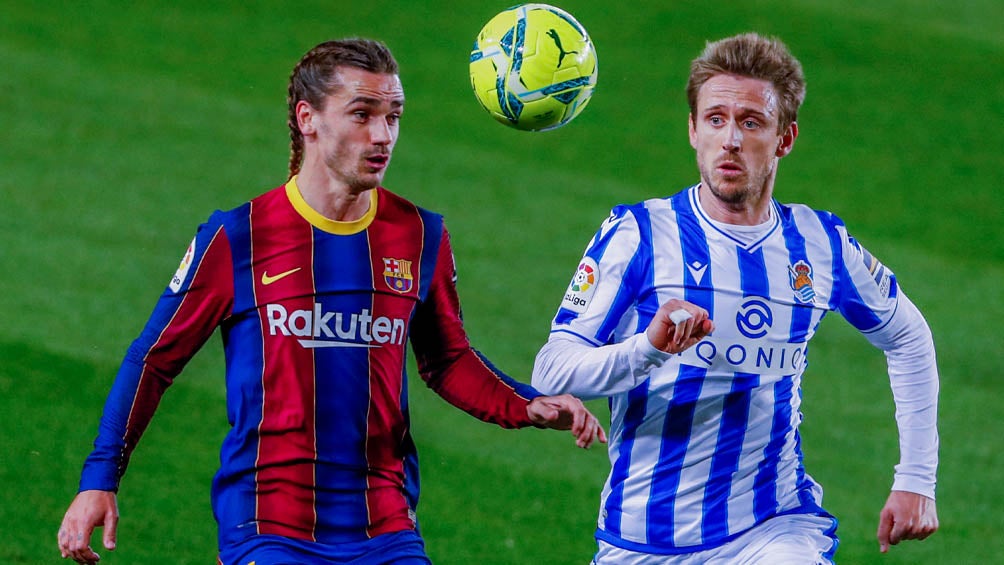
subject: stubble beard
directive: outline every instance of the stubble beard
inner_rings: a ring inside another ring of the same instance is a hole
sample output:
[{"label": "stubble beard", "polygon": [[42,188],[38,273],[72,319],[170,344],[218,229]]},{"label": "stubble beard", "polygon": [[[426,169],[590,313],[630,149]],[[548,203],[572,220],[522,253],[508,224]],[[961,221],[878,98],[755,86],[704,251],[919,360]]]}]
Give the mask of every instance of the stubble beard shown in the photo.
[{"label": "stubble beard", "polygon": [[717,182],[714,175],[714,169],[708,170],[704,165],[699,165],[703,185],[707,187],[711,194],[718,200],[729,207],[735,209],[742,208],[749,204],[755,204],[759,202],[767,187],[767,180],[770,175],[769,170],[755,176],[751,177],[747,170],[745,183],[735,184],[729,188],[722,188],[728,182]]}]

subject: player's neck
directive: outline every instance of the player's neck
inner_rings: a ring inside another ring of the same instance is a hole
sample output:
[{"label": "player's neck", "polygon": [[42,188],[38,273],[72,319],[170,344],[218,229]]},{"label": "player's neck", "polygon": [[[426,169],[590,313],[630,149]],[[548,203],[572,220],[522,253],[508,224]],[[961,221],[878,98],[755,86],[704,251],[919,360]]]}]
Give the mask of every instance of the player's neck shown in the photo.
[{"label": "player's neck", "polygon": [[770,219],[772,194],[771,187],[767,187],[756,197],[745,199],[739,202],[729,202],[717,197],[703,183],[699,189],[698,198],[701,207],[710,218],[719,222],[736,225],[755,226],[765,223]]},{"label": "player's neck", "polygon": [[298,174],[296,184],[305,202],[314,210],[328,219],[341,222],[349,222],[358,220],[364,216],[370,207],[372,188],[358,192],[325,174],[319,174],[311,169],[306,168]]}]

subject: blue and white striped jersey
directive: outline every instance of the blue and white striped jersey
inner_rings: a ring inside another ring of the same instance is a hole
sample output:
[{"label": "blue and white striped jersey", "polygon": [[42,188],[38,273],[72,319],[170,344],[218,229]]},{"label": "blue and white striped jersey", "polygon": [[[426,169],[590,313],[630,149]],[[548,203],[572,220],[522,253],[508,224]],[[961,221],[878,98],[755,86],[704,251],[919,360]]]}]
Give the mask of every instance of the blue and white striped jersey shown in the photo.
[{"label": "blue and white striped jersey", "polygon": [[[550,339],[537,357],[532,384],[546,394],[569,392],[586,398],[609,397],[611,414],[609,453],[612,468],[602,492],[597,537],[622,548],[651,553],[682,553],[718,546],[772,516],[794,512],[821,513],[822,490],[803,468],[799,434],[801,377],[807,365],[807,344],[827,311],[837,311],[878,346],[890,352],[919,337],[920,347],[909,354],[909,372],[928,387],[918,398],[896,398],[898,402],[916,402],[927,410],[906,438],[920,447],[905,450],[896,474],[900,488],[933,496],[937,441],[935,423],[937,380],[929,329],[917,310],[901,293],[894,275],[848,235],[839,217],[800,205],[772,204],[771,220],[754,239],[743,241],[717,226],[699,207],[697,185],[670,197],[615,208],[591,241],[553,321]],[[675,297],[706,308],[715,324],[714,333],[680,355],[668,355],[652,347],[643,333],[660,305]]]}]

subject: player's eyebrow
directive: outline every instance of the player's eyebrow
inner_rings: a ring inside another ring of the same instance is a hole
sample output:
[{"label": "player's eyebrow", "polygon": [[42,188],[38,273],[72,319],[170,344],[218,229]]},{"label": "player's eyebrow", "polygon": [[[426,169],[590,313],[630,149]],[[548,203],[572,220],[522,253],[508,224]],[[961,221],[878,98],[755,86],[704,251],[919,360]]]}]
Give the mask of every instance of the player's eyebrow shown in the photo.
[{"label": "player's eyebrow", "polygon": [[[383,99],[369,96],[356,96],[348,102],[349,105],[358,104],[364,104],[368,106],[379,106],[383,101]],[[390,105],[395,108],[402,107],[404,104],[404,100],[403,96],[398,98],[395,98],[390,101]]]},{"label": "player's eyebrow", "polygon": [[[739,115],[757,117],[761,119],[768,119],[769,114],[748,106],[739,106]],[[726,108],[732,105],[718,104],[706,108],[700,113],[703,115],[707,115],[721,112]]]}]

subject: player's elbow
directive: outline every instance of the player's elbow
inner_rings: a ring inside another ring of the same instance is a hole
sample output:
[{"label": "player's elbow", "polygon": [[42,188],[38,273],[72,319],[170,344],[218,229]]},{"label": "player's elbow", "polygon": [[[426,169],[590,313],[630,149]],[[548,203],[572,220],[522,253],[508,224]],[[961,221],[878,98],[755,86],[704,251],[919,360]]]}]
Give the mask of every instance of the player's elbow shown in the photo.
[{"label": "player's elbow", "polygon": [[531,383],[533,387],[543,394],[548,395],[565,394],[569,384],[560,378],[558,363],[561,356],[549,340],[541,349],[536,356],[531,377]]}]

